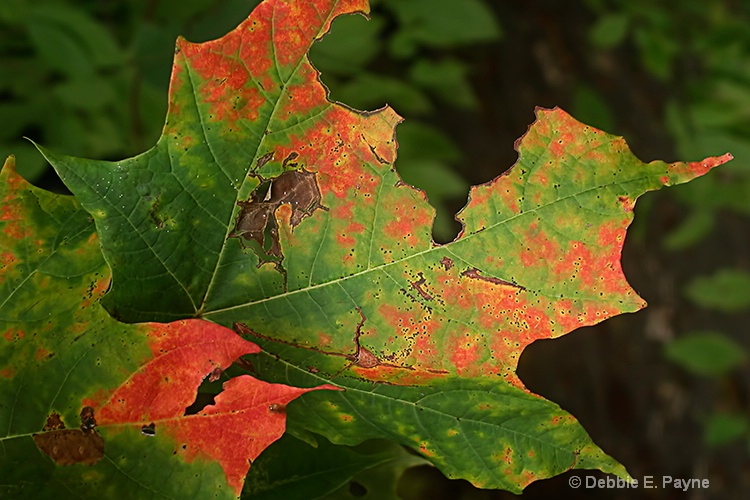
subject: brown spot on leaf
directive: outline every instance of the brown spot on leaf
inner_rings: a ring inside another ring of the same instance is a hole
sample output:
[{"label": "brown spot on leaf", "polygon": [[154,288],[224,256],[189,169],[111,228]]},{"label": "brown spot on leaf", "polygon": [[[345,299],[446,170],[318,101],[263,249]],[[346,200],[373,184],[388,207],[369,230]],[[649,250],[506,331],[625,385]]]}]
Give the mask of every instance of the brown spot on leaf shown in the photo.
[{"label": "brown spot on leaf", "polygon": [[321,204],[321,194],[316,179],[316,174],[305,170],[299,171],[286,171],[271,181],[270,187],[264,183],[255,190],[248,201],[237,202],[241,209],[237,217],[234,228],[229,237],[243,238],[248,241],[255,241],[260,246],[262,253],[258,255],[262,263],[271,260],[281,260],[283,257],[279,242],[278,225],[275,213],[277,208],[283,204],[288,204],[292,207],[291,223],[292,227],[297,226],[306,217],[311,216],[316,209],[326,209]]},{"label": "brown spot on leaf", "polygon": [[442,258],[440,263],[445,267],[443,268],[447,271],[450,270],[453,266],[453,260],[446,256]]},{"label": "brown spot on leaf", "polygon": [[495,277],[489,276],[484,276],[480,274],[482,272],[476,268],[471,268],[462,272],[461,275],[469,278],[474,279],[480,280],[499,285],[511,286],[522,290],[526,290],[523,286],[504,280]]},{"label": "brown spot on leaf", "polygon": [[58,413],[52,413],[48,418],[42,433],[32,435],[39,450],[46,454],[58,465],[64,466],[76,464],[93,465],[99,461],[104,455],[104,442],[102,438],[94,429],[96,425],[93,408],[87,406],[81,410],[81,429],[66,429]]},{"label": "brown spot on leaf", "polygon": [[618,196],[618,200],[621,205],[622,205],[626,212],[632,212],[635,205],[635,201],[629,197],[627,196]]},{"label": "brown spot on leaf", "polygon": [[297,163],[293,161],[300,155],[296,152],[291,152],[283,161],[282,166],[285,168],[295,168],[297,165]]},{"label": "brown spot on leaf", "polygon": [[48,431],[65,429],[65,426],[61,419],[61,417],[58,413],[54,412],[49,415],[44,427],[42,431]]},{"label": "brown spot on leaf", "polygon": [[237,334],[242,335],[254,335],[255,333],[245,324],[241,322],[234,322],[233,325],[233,329]]},{"label": "brown spot on leaf", "polygon": [[104,455],[104,442],[101,436],[95,432],[85,433],[79,429],[71,429],[69,430],[57,430],[33,435],[34,442],[40,450],[47,455],[58,465],[64,466],[76,464],[93,465],[99,461]]},{"label": "brown spot on leaf", "polygon": [[419,295],[426,300],[432,300],[435,298],[427,292],[424,286],[425,286],[426,280],[422,272],[419,272],[418,275],[420,279],[414,282],[410,282],[411,287],[416,290]]},{"label": "brown spot on leaf", "polygon": [[380,363],[379,359],[369,350],[361,345],[360,342],[361,330],[366,320],[366,319],[360,307],[356,307],[361,319],[356,328],[354,340],[356,348],[354,355],[348,357],[354,364],[363,368],[373,368],[379,365]]},{"label": "brown spot on leaf", "polygon": [[388,161],[386,159],[379,155],[376,149],[373,145],[369,143],[364,135],[361,135],[362,139],[366,142],[370,150],[374,156],[377,161],[382,164],[388,164]]},{"label": "brown spot on leaf", "polygon": [[158,199],[153,202],[149,211],[149,216],[155,225],[157,229],[163,229],[165,225],[164,221],[159,214],[159,203]]},{"label": "brown spot on leaf", "polygon": [[357,355],[356,353],[355,364],[363,368],[373,368],[379,365],[380,363],[377,357],[370,351],[366,348],[360,346]]},{"label": "brown spot on leaf", "polygon": [[272,403],[274,404],[269,405],[269,411],[275,413],[284,413],[286,409],[286,405],[277,403]]},{"label": "brown spot on leaf", "polygon": [[82,410],[80,414],[81,420],[81,430],[85,432],[91,432],[96,426],[96,421],[94,417],[94,409],[90,406],[85,406]]},{"label": "brown spot on leaf", "polygon": [[252,362],[244,358],[240,358],[234,362],[236,363],[236,364],[247,371],[251,373],[255,373],[256,371]]},{"label": "brown spot on leaf", "polygon": [[260,170],[263,166],[274,158],[274,154],[273,152],[269,152],[259,157],[256,163],[256,170]]}]

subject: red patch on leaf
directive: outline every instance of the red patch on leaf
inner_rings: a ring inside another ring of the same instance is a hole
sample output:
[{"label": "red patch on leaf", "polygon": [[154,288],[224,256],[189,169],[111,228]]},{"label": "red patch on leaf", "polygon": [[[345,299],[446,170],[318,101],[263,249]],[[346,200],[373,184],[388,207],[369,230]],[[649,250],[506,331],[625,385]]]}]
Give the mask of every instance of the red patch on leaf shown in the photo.
[{"label": "red patch on leaf", "polygon": [[331,194],[340,199],[350,198],[354,196],[371,197],[375,194],[380,183],[380,178],[367,163],[375,164],[392,163],[395,159],[395,141],[389,139],[393,137],[393,128],[402,120],[390,107],[371,114],[358,114],[348,109],[337,107],[332,107],[321,117],[325,122],[341,124],[335,130],[331,127],[321,127],[315,130],[306,130],[302,136],[291,138],[292,143],[306,145],[305,150],[300,152],[300,162],[319,172],[319,183],[324,200]]},{"label": "red patch on leaf", "polygon": [[1,253],[0,254],[0,265],[4,266],[8,266],[13,264],[16,260],[15,255],[10,252],[3,252]]},{"label": "red patch on leaf", "polygon": [[21,340],[25,337],[25,333],[23,330],[10,328],[4,333],[4,337],[7,341],[11,342]]},{"label": "red patch on leaf", "polygon": [[546,232],[539,228],[538,224],[535,223],[530,225],[529,229],[519,238],[525,246],[520,255],[521,260],[524,266],[530,267],[545,266],[550,262],[559,257],[560,253],[559,243]]},{"label": "red patch on leaf", "polygon": [[433,451],[429,449],[429,443],[428,443],[424,441],[419,443],[419,450],[424,456],[429,457],[436,455]]},{"label": "red patch on leaf", "polygon": [[355,238],[345,233],[344,234],[340,234],[337,236],[337,240],[340,245],[348,248],[353,247],[356,243],[356,242]]},{"label": "red patch on leaf", "polygon": [[183,320],[167,324],[147,324],[140,326],[146,329],[153,358],[112,394],[105,406],[97,411],[99,424],[161,419],[180,414],[194,401],[197,389],[203,379],[217,367],[224,370],[241,355],[260,352],[260,348],[229,329],[203,320]]},{"label": "red patch on leaf", "polygon": [[458,373],[465,376],[470,376],[472,375],[479,376],[481,373],[471,373],[476,371],[483,357],[482,351],[487,351],[482,338],[469,339],[469,338],[463,339],[459,337],[452,344],[449,348],[450,350],[449,354],[450,361]]},{"label": "red patch on leaf", "polygon": [[710,157],[698,162],[680,163],[674,163],[669,165],[669,171],[671,175],[686,176],[691,178],[701,176],[717,166],[721,165],[733,159],[733,156],[729,153],[724,154],[724,155],[716,157]]}]

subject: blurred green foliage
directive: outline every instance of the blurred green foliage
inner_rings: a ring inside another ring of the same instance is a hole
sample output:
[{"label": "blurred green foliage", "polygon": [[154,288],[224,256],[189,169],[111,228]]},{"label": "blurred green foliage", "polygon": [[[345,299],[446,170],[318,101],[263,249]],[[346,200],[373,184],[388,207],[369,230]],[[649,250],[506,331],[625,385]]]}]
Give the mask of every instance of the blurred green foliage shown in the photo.
[{"label": "blurred green foliage", "polygon": [[709,417],[705,422],[704,435],[704,441],[711,446],[720,446],[728,444],[741,438],[747,435],[750,423],[746,415],[739,413],[733,413],[717,412]]},{"label": "blurred green foliage", "polygon": [[719,175],[707,176],[674,193],[692,214],[662,242],[668,250],[678,250],[699,242],[708,235],[715,224],[718,210],[724,208],[750,215],[750,69],[750,4],[725,1],[705,2],[700,0],[653,2],[646,0],[586,0],[599,17],[588,34],[592,45],[600,49],[611,49],[629,43],[637,48],[642,65],[653,75],[675,89],[666,107],[664,123],[675,141],[679,157],[696,159],[730,150],[735,158]]},{"label": "blurred green foliage", "polygon": [[750,308],[750,274],[742,270],[729,268],[718,270],[713,276],[695,278],[686,288],[686,294],[691,301],[700,306],[708,309],[712,309],[729,313],[742,311]]},{"label": "blurred green foliage", "polygon": [[723,334],[715,332],[694,332],[680,337],[666,345],[665,354],[667,358],[688,370],[699,375],[712,376],[718,376],[725,375],[743,364],[747,357],[743,347]]},{"label": "blurred green foliage", "polygon": [[181,33],[196,42],[221,36],[249,13],[257,2],[245,0],[203,0],[188,2],[173,0],[116,2],[47,0],[1,0],[0,5],[0,92],[0,156],[16,155],[19,172],[33,182],[37,182],[47,169],[47,163],[23,136],[28,136],[52,148],[79,156],[110,159],[119,159],[137,154],[154,144],[159,136],[166,112],[166,96],[175,40]]},{"label": "blurred green foliage", "polygon": [[[672,89],[663,117],[664,125],[674,140],[678,157],[696,159],[729,151],[736,158],[719,173],[703,177],[685,188],[669,192],[685,207],[687,214],[676,227],[661,239],[662,248],[670,252],[677,252],[698,244],[709,237],[726,213],[750,214],[750,29],[750,4],[746,2],[683,0],[656,2],[645,0],[587,0],[587,4],[598,15],[589,33],[589,41],[597,50],[612,50],[629,44],[637,50],[642,66]],[[747,339],[747,331],[735,331],[730,335],[724,332],[687,332],[665,344],[665,356],[691,373],[716,377],[730,377],[731,373],[745,366],[746,347],[732,338]],[[711,276],[694,278],[684,289],[685,296],[698,307],[729,314],[750,310],[750,274],[747,269],[725,267]],[[748,434],[749,422],[747,415],[710,411],[705,423],[704,441],[710,445],[725,444]],[[588,106],[600,106],[589,97]]]}]

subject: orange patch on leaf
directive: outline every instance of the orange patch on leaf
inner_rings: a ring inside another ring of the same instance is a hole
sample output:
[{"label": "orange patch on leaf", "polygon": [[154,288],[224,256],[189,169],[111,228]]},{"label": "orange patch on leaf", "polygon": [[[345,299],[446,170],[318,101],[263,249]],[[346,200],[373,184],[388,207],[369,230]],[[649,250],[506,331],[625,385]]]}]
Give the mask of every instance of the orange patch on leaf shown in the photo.
[{"label": "orange patch on leaf", "polygon": [[11,328],[5,332],[4,337],[7,341],[11,342],[21,340],[26,336],[24,330]]},{"label": "orange patch on leaf", "polygon": [[2,252],[4,253],[0,253],[0,265],[7,266],[13,264],[15,261],[15,256],[13,253],[9,252]]},{"label": "orange patch on leaf", "polygon": [[107,291],[109,287],[111,280],[111,276],[107,276],[99,279],[93,283],[93,287],[82,302],[80,307],[84,308],[90,306],[94,302],[100,299]]},{"label": "orange patch on leaf", "polygon": [[483,340],[480,336],[477,340],[464,340],[459,337],[452,342],[448,347],[449,351],[448,353],[452,366],[455,367],[457,374],[464,376],[477,376],[481,374],[480,369],[479,362],[482,358],[482,351],[486,351]]},{"label": "orange patch on leaf", "polygon": [[418,324],[420,317],[416,311],[411,311],[401,310],[397,307],[389,304],[383,304],[378,307],[378,316],[386,320],[388,323],[394,330],[397,336],[404,335],[402,329],[406,329],[411,330]]},{"label": "orange patch on leaf", "polygon": [[331,343],[332,339],[330,335],[323,333],[318,333],[318,347],[322,348],[329,345]]},{"label": "orange patch on leaf", "polygon": [[581,322],[577,313],[578,307],[576,304],[575,308],[572,300],[558,300],[555,305],[555,311],[554,322],[562,327],[563,332],[570,332],[581,326]]},{"label": "orange patch on leaf", "polygon": [[436,380],[445,378],[449,372],[436,370],[416,364],[409,367],[401,367],[381,364],[371,368],[365,368],[357,366],[353,366],[349,369],[358,376],[364,379],[377,382],[382,381],[392,384],[405,385],[425,385]]},{"label": "orange patch on leaf", "polygon": [[338,235],[337,236],[337,242],[343,247],[350,248],[355,246],[356,242],[355,238],[346,234],[340,234]]},{"label": "orange patch on leaf", "polygon": [[523,265],[528,267],[535,266],[547,266],[549,262],[559,258],[561,250],[559,243],[540,228],[537,223],[532,223],[527,230],[520,237],[520,239],[526,247],[520,251],[520,255]]},{"label": "orange patch on leaf", "polygon": [[[381,177],[390,169],[389,159],[395,158],[395,143],[391,140],[383,140],[382,137],[392,137],[395,125],[400,121],[400,117],[389,107],[367,115],[361,115],[339,106],[331,106],[318,117],[323,123],[338,123],[339,127],[321,127],[309,130],[301,130],[299,135],[290,134],[290,143],[300,146],[296,149],[300,156],[297,161],[311,170],[317,171],[320,190],[324,200],[333,195],[340,199],[345,199],[353,196],[372,197],[381,181]],[[383,165],[380,160],[387,161]]]},{"label": "orange patch on leaf", "polygon": [[427,457],[431,457],[435,455],[433,451],[431,451],[428,447],[428,443],[423,441],[424,442],[420,442],[419,446],[419,450],[423,455]]},{"label": "orange patch on leaf", "polygon": [[36,351],[34,355],[35,360],[36,360],[40,361],[49,357],[52,353],[52,352],[44,348],[40,347]]}]

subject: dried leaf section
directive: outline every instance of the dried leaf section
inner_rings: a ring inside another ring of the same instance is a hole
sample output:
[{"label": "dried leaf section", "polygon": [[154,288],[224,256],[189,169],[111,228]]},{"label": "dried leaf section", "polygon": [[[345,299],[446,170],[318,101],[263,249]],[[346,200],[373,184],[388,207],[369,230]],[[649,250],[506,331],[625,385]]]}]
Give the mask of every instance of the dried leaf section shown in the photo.
[{"label": "dried leaf section", "polygon": [[104,439],[95,431],[96,423],[93,409],[87,406],[81,410],[81,424],[80,429],[66,429],[58,413],[52,413],[48,418],[42,432],[33,436],[34,441],[38,448],[58,465],[64,466],[73,464],[94,465],[104,456]]},{"label": "dried leaf section", "polygon": [[292,210],[289,223],[293,228],[317,209],[326,209],[320,204],[321,196],[314,173],[302,170],[300,171],[287,171],[270,181],[268,185],[262,184],[253,192],[249,200],[237,202],[241,208],[233,229],[229,236],[256,242],[259,247],[259,266],[268,261],[276,261],[280,264],[283,258],[279,240],[279,227],[275,212],[283,204],[289,205]]}]

